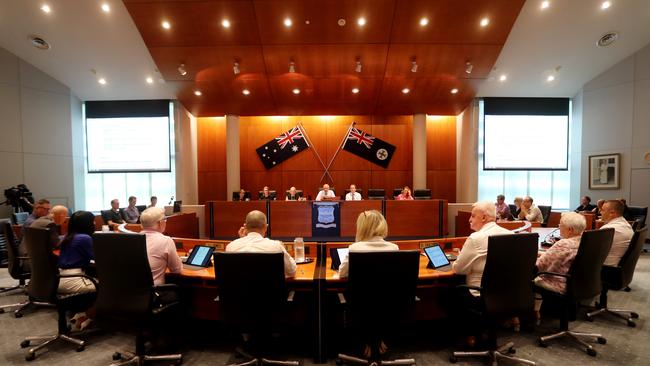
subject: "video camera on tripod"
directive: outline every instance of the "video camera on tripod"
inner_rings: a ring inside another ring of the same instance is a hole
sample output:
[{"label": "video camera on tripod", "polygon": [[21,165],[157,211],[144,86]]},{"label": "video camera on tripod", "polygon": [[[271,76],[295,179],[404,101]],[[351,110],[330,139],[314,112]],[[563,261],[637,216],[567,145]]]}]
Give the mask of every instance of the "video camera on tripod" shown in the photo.
[{"label": "video camera on tripod", "polygon": [[33,209],[34,200],[32,192],[24,184],[20,184],[16,186],[4,190],[4,195],[7,201],[0,203],[0,205],[4,204],[12,206],[15,213],[23,212],[27,212],[31,214]]}]

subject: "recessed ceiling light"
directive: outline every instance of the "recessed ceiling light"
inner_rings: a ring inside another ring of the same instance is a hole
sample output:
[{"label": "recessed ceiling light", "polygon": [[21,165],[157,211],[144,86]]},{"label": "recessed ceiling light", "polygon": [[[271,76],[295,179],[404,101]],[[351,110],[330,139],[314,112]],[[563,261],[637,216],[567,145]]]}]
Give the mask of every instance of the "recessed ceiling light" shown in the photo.
[{"label": "recessed ceiling light", "polygon": [[546,80],[548,81],[546,82],[553,82],[555,80],[555,76],[553,75],[549,75]]},{"label": "recessed ceiling light", "polygon": [[422,18],[421,18],[419,22],[420,26],[424,26],[428,25],[429,21],[428,18],[424,17]]},{"label": "recessed ceiling light", "polygon": [[543,10],[549,7],[550,3],[549,1],[542,1],[540,5],[540,8]]},{"label": "recessed ceiling light", "polygon": [[51,9],[49,5],[45,4],[43,4],[40,9],[44,12],[46,13],[50,13],[51,11]]},{"label": "recessed ceiling light", "polygon": [[196,96],[201,96],[202,94],[203,93],[199,90],[195,90],[194,93]]},{"label": "recessed ceiling light", "polygon": [[611,2],[609,1],[604,1],[603,3],[602,1],[601,8],[603,10],[605,10],[611,7]]},{"label": "recessed ceiling light", "polygon": [[364,26],[366,23],[366,19],[364,17],[360,17],[359,19],[358,17],[357,24],[360,26]]},{"label": "recessed ceiling light", "polygon": [[285,27],[291,27],[292,25],[292,20],[289,18],[285,18],[283,24],[284,22]]},{"label": "recessed ceiling light", "polygon": [[147,76],[146,81],[148,84],[153,84],[154,81],[152,77],[148,77]]},{"label": "recessed ceiling light", "polygon": [[106,79],[104,78],[99,78],[98,81],[99,84],[104,85],[107,83]]},{"label": "recessed ceiling light", "polygon": [[480,22],[480,26],[482,27],[486,27],[489,23],[490,22],[489,18],[485,17],[486,18],[482,18]]},{"label": "recessed ceiling light", "polygon": [[103,3],[101,6],[102,11],[106,13],[109,13],[110,11],[110,7],[107,3]]},{"label": "recessed ceiling light", "polygon": [[296,95],[300,94],[301,91],[299,90],[301,89],[295,88],[292,90],[292,93]]},{"label": "recessed ceiling light", "polygon": [[167,21],[162,21],[162,23],[161,24],[164,29],[169,29],[171,28],[171,24]]},{"label": "recessed ceiling light", "polygon": [[223,19],[221,23],[224,28],[230,28],[231,24],[229,20],[227,19]]},{"label": "recessed ceiling light", "polygon": [[408,94],[410,91],[410,89],[408,88],[403,88],[402,91],[403,94]]},{"label": "recessed ceiling light", "polygon": [[242,92],[243,95],[250,95],[250,90],[246,89],[243,89]]},{"label": "recessed ceiling light", "polygon": [[353,88],[352,91],[353,94],[355,94],[359,93],[360,90],[357,88]]},{"label": "recessed ceiling light", "polygon": [[454,88],[450,90],[450,93],[453,94],[457,94],[459,90],[456,88]]},{"label": "recessed ceiling light", "polygon": [[499,81],[503,82],[507,80],[507,75],[503,74],[499,77]]}]

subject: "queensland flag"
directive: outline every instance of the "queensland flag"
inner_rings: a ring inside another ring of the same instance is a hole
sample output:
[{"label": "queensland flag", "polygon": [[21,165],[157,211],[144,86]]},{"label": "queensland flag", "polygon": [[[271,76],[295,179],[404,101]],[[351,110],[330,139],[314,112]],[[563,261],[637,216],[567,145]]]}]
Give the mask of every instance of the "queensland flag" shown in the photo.
[{"label": "queensland flag", "polygon": [[349,132],[344,145],[343,149],[365,159],[385,168],[387,168],[396,148],[395,146],[368,134],[356,128],[352,127]]},{"label": "queensland flag", "polygon": [[297,154],[310,147],[304,136],[302,131],[298,125],[290,130],[284,133],[260,147],[256,149],[256,151],[266,169],[270,169]]}]

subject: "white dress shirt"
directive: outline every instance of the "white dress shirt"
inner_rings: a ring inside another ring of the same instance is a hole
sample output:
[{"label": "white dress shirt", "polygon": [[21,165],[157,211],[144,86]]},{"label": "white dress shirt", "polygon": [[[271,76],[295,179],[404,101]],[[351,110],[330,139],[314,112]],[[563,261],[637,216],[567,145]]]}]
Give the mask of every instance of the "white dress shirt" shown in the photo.
[{"label": "white dress shirt", "polygon": [[601,227],[601,229],[611,228],[615,229],[612,245],[609,253],[603,265],[612,266],[617,266],[620,260],[625,253],[630,243],[630,241],[634,233],[630,224],[626,221],[624,217],[620,216],[611,220],[606,224]]},{"label": "white dress shirt", "polygon": [[[349,246],[349,252],[375,251],[396,251],[400,249],[396,244],[389,242],[385,241],[382,237],[374,237],[367,241],[363,241],[354,243]],[[346,258],[341,259],[341,263],[339,267],[339,277],[343,278],[348,276],[349,268],[349,257],[344,257]]]},{"label": "white dress shirt", "polygon": [[345,200],[348,201],[358,200],[362,200],[362,197],[360,193],[358,192],[348,192],[345,197]]},{"label": "white dress shirt", "polygon": [[168,267],[172,273],[180,273],[182,269],[182,261],[177,253],[175,244],[172,238],[154,230],[145,229],[141,231],[146,235],[146,243],[148,259],[153,277],[154,285],[160,285],[165,283],[165,272]]},{"label": "white dress shirt", "polygon": [[537,222],[542,223],[543,221],[543,216],[540,209],[535,205],[533,204],[528,210],[528,215],[527,213],[524,217],[523,212],[523,210],[519,215],[519,219],[524,219],[530,222]]},{"label": "white dress shirt", "polygon": [[[499,226],[494,222],[490,222],[483,225],[480,230],[471,234],[466,240],[457,258],[453,263],[452,268],[456,274],[466,275],[466,284],[472,286],[480,286],[488,249],[488,237],[495,235],[513,234],[513,232]],[[477,297],[479,294],[476,290],[470,290]]]},{"label": "white dress shirt", "polygon": [[289,277],[294,277],[296,270],[296,262],[289,254],[284,246],[280,241],[268,239],[256,232],[250,232],[245,236],[235,240],[228,244],[226,248],[226,252],[241,252],[264,253],[284,253],[284,261],[285,275]]},{"label": "white dress shirt", "polygon": [[326,190],[321,190],[318,194],[315,200],[317,201],[321,201],[323,198],[324,197],[328,197],[333,198],[335,197],[335,193],[331,189],[326,192],[324,191]]}]

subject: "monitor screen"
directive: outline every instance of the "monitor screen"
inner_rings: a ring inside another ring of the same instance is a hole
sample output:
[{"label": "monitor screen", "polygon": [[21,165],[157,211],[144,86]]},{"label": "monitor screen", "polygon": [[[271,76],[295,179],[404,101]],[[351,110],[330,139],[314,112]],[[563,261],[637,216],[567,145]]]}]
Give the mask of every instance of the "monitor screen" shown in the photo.
[{"label": "monitor screen", "polygon": [[436,245],[424,248],[425,253],[429,259],[431,264],[434,268],[438,268],[446,266],[450,264],[450,263],[444,252],[439,245]]},{"label": "monitor screen", "polygon": [[173,206],[173,213],[177,213],[181,212],[182,201],[174,201]]}]

